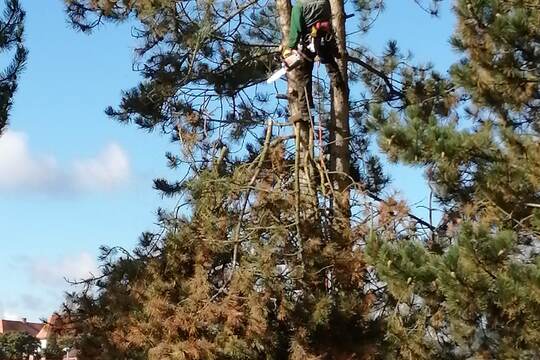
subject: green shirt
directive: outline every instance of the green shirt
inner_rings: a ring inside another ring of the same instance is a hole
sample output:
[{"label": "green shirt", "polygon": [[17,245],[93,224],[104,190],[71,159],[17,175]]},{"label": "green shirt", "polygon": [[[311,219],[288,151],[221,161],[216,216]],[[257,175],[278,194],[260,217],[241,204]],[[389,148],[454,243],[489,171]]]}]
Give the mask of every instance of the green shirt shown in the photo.
[{"label": "green shirt", "polygon": [[297,0],[296,4],[293,6],[291,14],[291,22],[288,40],[288,47],[292,49],[296,48],[303,35],[307,34],[310,27],[318,21],[325,20],[329,20],[331,16],[330,6],[328,0]]}]

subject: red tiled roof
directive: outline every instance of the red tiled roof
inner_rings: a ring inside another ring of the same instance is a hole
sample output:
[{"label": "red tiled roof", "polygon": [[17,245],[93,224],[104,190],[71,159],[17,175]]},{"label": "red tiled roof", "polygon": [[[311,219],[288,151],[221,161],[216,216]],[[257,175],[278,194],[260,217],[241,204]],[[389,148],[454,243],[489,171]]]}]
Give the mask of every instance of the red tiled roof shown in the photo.
[{"label": "red tiled roof", "polygon": [[52,326],[49,324],[45,324],[41,329],[39,332],[35,337],[40,340],[43,340],[48,339],[49,336],[52,332]]},{"label": "red tiled roof", "polygon": [[40,323],[34,323],[22,321],[0,320],[0,334],[11,332],[24,332],[34,337],[36,337],[39,332],[43,328],[44,324]]},{"label": "red tiled roof", "polygon": [[49,338],[49,337],[52,333],[57,332],[62,329],[64,325],[62,319],[59,315],[55,313],[55,314],[51,315],[48,320],[44,325],[36,336],[36,338],[40,339],[41,340]]}]

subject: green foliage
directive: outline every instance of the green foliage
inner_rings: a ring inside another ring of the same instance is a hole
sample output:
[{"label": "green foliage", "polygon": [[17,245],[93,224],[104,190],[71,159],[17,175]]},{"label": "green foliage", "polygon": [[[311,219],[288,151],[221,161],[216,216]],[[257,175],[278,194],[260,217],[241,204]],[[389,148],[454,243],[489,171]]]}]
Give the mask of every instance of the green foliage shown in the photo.
[{"label": "green foliage", "polygon": [[367,250],[378,274],[388,287],[388,301],[396,306],[389,313],[386,351],[392,358],[418,358],[531,359],[540,356],[539,307],[539,242],[537,226],[539,195],[537,105],[539,100],[538,73],[538,1],[463,0],[456,3],[458,25],[453,40],[454,46],[464,54],[463,60],[451,68],[451,78],[443,79],[435,72],[427,73],[423,81],[404,89],[411,104],[402,113],[380,106],[372,109],[372,128],[378,132],[379,145],[393,161],[424,167],[431,187],[446,211],[442,225],[426,237],[417,232],[413,242],[394,241],[391,232],[375,227]]},{"label": "green foliage", "polygon": [[[378,251],[371,254],[381,277],[387,284],[391,295],[399,305],[397,313],[392,315],[389,321],[389,341],[398,353],[403,347],[422,348],[429,344],[429,354],[445,354],[451,349],[452,357],[463,358],[474,356],[505,359],[510,358],[532,358],[537,351],[540,340],[538,332],[540,303],[538,299],[539,286],[538,277],[539,271],[537,255],[529,255],[526,259],[515,233],[508,231],[492,233],[487,226],[466,224],[461,228],[457,243],[448,247],[443,254],[433,254],[420,244],[399,244],[385,243]],[[422,327],[422,335],[415,339],[405,338],[409,328],[417,330],[418,325]]]},{"label": "green foliage", "polygon": [[63,339],[58,337],[57,334],[54,333],[48,336],[46,348],[41,350],[41,356],[47,360],[62,360],[65,355],[64,349],[70,345],[68,340],[67,342]]},{"label": "green foliage", "polygon": [[[324,241],[322,231],[306,220],[302,224],[311,235],[302,248],[295,237],[293,199],[288,192],[274,193],[268,197],[257,196],[251,208],[242,215],[239,200],[246,196],[246,189],[238,185],[253,169],[240,167],[221,175],[214,171],[202,173],[187,185],[190,200],[194,205],[190,219],[175,219],[175,224],[158,243],[148,244],[137,252],[148,254],[156,245],[160,247],[159,256],[146,257],[143,261],[132,259],[115,260],[108,258],[107,280],[96,285],[102,295],[97,298],[79,294],[71,298],[80,314],[92,313],[97,316],[96,323],[90,320],[78,324],[78,345],[85,358],[115,358],[188,359],[196,358],[223,359],[284,358],[292,345],[310,355],[339,351],[333,346],[337,342],[341,344],[339,352],[358,352],[374,338],[367,330],[366,306],[358,272],[363,270],[359,251],[344,255],[334,244]],[[288,177],[288,171],[280,173],[266,161],[264,172],[278,182],[285,181],[280,176]],[[329,292],[325,279],[332,267],[343,268],[333,280],[335,291]],[[245,224],[236,236],[236,226],[241,216]],[[84,342],[91,338],[100,340],[91,344]],[[94,355],[90,352],[91,346],[96,346]],[[92,337],[84,337],[89,329]],[[132,355],[137,348],[141,355]]]},{"label": "green foliage", "polygon": [[536,65],[540,60],[537,39],[540,20],[538,16],[538,2],[533,0],[529,1],[502,1],[498,0],[482,1],[464,1],[457,1],[456,11],[460,19],[458,30],[453,40],[454,46],[468,55],[468,60],[452,68],[452,73],[458,85],[468,89],[475,89],[469,92],[477,105],[489,107],[498,113],[500,120],[509,126],[516,126],[538,122],[538,84],[540,74]]},{"label": "green foliage", "polygon": [[[540,356],[540,262],[539,257],[540,157],[537,122],[538,90],[538,1],[465,0],[456,2],[457,26],[453,43],[464,55],[446,77],[429,66],[414,66],[393,41],[378,58],[361,48],[350,49],[350,84],[359,83],[365,91],[350,101],[351,146],[352,150],[351,218],[344,219],[335,211],[332,181],[326,168],[336,158],[300,159],[282,122],[279,131],[271,126],[288,112],[259,84],[268,73],[277,53],[278,23],[275,3],[215,1],[66,1],[73,26],[88,32],[104,21],[136,21],[139,43],[137,63],[144,78],[138,86],[124,93],[119,107],[106,109],[111,117],[150,130],[159,129],[181,145],[181,154],[166,154],[170,167],[187,170],[182,181],[155,180],[155,187],[165,195],[178,197],[180,206],[172,212],[158,211],[161,232],[144,234],[133,253],[119,248],[102,248],[103,276],[87,280],[85,290],[69,295],[64,315],[74,324],[67,332],[84,359],[338,359],[532,359]],[[439,226],[412,216],[403,202],[376,196],[388,181],[376,156],[368,154],[370,131],[377,139],[380,149],[392,161],[422,168],[444,215]],[[366,31],[385,3],[357,1],[357,10],[363,17],[360,29]],[[319,122],[332,126],[335,115],[327,112],[329,96],[317,93]],[[330,135],[324,132],[319,140],[327,145]],[[427,12],[436,13],[436,0]]]},{"label": "green foliage", "polygon": [[11,332],[4,334],[0,334],[0,359],[5,360],[24,360],[29,359],[30,356],[37,356],[40,344],[38,340],[29,334],[21,332]]},{"label": "green foliage", "polygon": [[12,102],[12,98],[17,88],[17,79],[25,64],[27,56],[27,51],[23,45],[23,37],[25,13],[20,6],[18,0],[6,0],[3,13],[0,19],[0,53],[14,51],[13,59],[9,65],[0,72],[0,135],[7,123]]},{"label": "green foliage", "polygon": [[[275,1],[251,1],[240,2],[220,1],[113,1],[67,0],[66,4],[67,14],[72,25],[79,30],[89,33],[105,22],[133,21],[137,24],[134,36],[137,40],[134,65],[144,80],[136,86],[124,91],[119,106],[106,108],[106,113],[114,119],[123,123],[132,123],[147,131],[161,131],[182,148],[182,154],[168,158],[174,167],[195,162],[200,169],[208,167],[213,158],[217,157],[225,145],[243,161],[248,161],[249,144],[259,141],[254,134],[259,133],[268,119],[286,119],[289,115],[286,105],[274,99],[276,89],[260,85],[279,65],[281,31]],[[353,158],[353,173],[355,180],[364,180],[370,190],[379,191],[389,182],[382,172],[378,158],[370,153],[367,129],[361,123],[353,127],[352,137],[356,154],[364,154]],[[181,194],[181,189],[163,179],[155,183],[158,189],[168,196]],[[320,122],[326,122],[329,104],[328,94],[320,94]],[[359,107],[356,114],[364,113]],[[327,130],[322,136],[328,137]]]}]

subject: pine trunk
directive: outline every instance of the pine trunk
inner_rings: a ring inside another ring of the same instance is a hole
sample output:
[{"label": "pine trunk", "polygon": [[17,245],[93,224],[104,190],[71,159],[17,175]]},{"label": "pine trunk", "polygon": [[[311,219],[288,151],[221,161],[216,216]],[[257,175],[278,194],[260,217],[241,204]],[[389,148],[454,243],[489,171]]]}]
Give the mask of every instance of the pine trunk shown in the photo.
[{"label": "pine trunk", "polygon": [[[314,185],[313,151],[314,147],[313,134],[311,126],[311,119],[303,119],[300,102],[300,98],[306,96],[305,89],[300,89],[299,82],[299,74],[298,70],[292,70],[287,73],[288,83],[287,95],[288,95],[290,119],[294,122],[296,142],[296,157],[297,159],[295,167],[297,182],[297,193],[299,210],[303,215],[304,219],[312,219],[316,205],[316,196]],[[286,47],[290,26],[290,17],[292,6],[290,0],[277,0],[276,2],[279,18],[282,37],[282,47]]]},{"label": "pine trunk", "polygon": [[346,36],[345,23],[346,18],[343,0],[330,0],[332,15],[332,24],[336,39],[339,55],[338,64],[341,76],[343,80],[339,87],[333,83],[332,92],[332,121],[329,127],[330,139],[330,171],[332,171],[336,197],[334,206],[337,218],[343,219],[345,226],[348,226],[350,214],[350,192],[349,188],[350,182],[350,164],[349,141],[350,137],[349,116],[349,96],[347,62]]}]

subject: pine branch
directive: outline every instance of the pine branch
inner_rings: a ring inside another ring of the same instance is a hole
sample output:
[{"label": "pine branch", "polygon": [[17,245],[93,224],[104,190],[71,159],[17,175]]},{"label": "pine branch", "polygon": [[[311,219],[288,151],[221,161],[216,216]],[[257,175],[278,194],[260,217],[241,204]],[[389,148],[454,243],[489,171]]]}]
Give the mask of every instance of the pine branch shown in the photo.
[{"label": "pine branch", "polygon": [[404,98],[404,94],[395,88],[390,78],[383,72],[375,68],[369,64],[359,58],[353,56],[349,54],[347,58],[351,62],[357,64],[374,74],[381,78],[386,85],[389,91],[389,100],[393,100],[396,99],[391,97],[393,96],[400,98]]},{"label": "pine branch", "polygon": [[[255,184],[265,161],[269,150],[273,127],[273,123],[270,118],[267,123],[266,135],[262,150],[257,162],[254,168],[254,172],[250,180],[247,185],[248,189],[245,195],[244,200],[241,207],[241,210],[234,234],[233,242],[234,244],[232,262],[232,266],[230,274],[227,281],[227,285],[232,279],[236,265],[238,251],[238,247],[240,242],[240,233],[241,231],[243,218],[247,207],[251,191],[251,187]],[[248,168],[251,169],[251,166]]]}]

